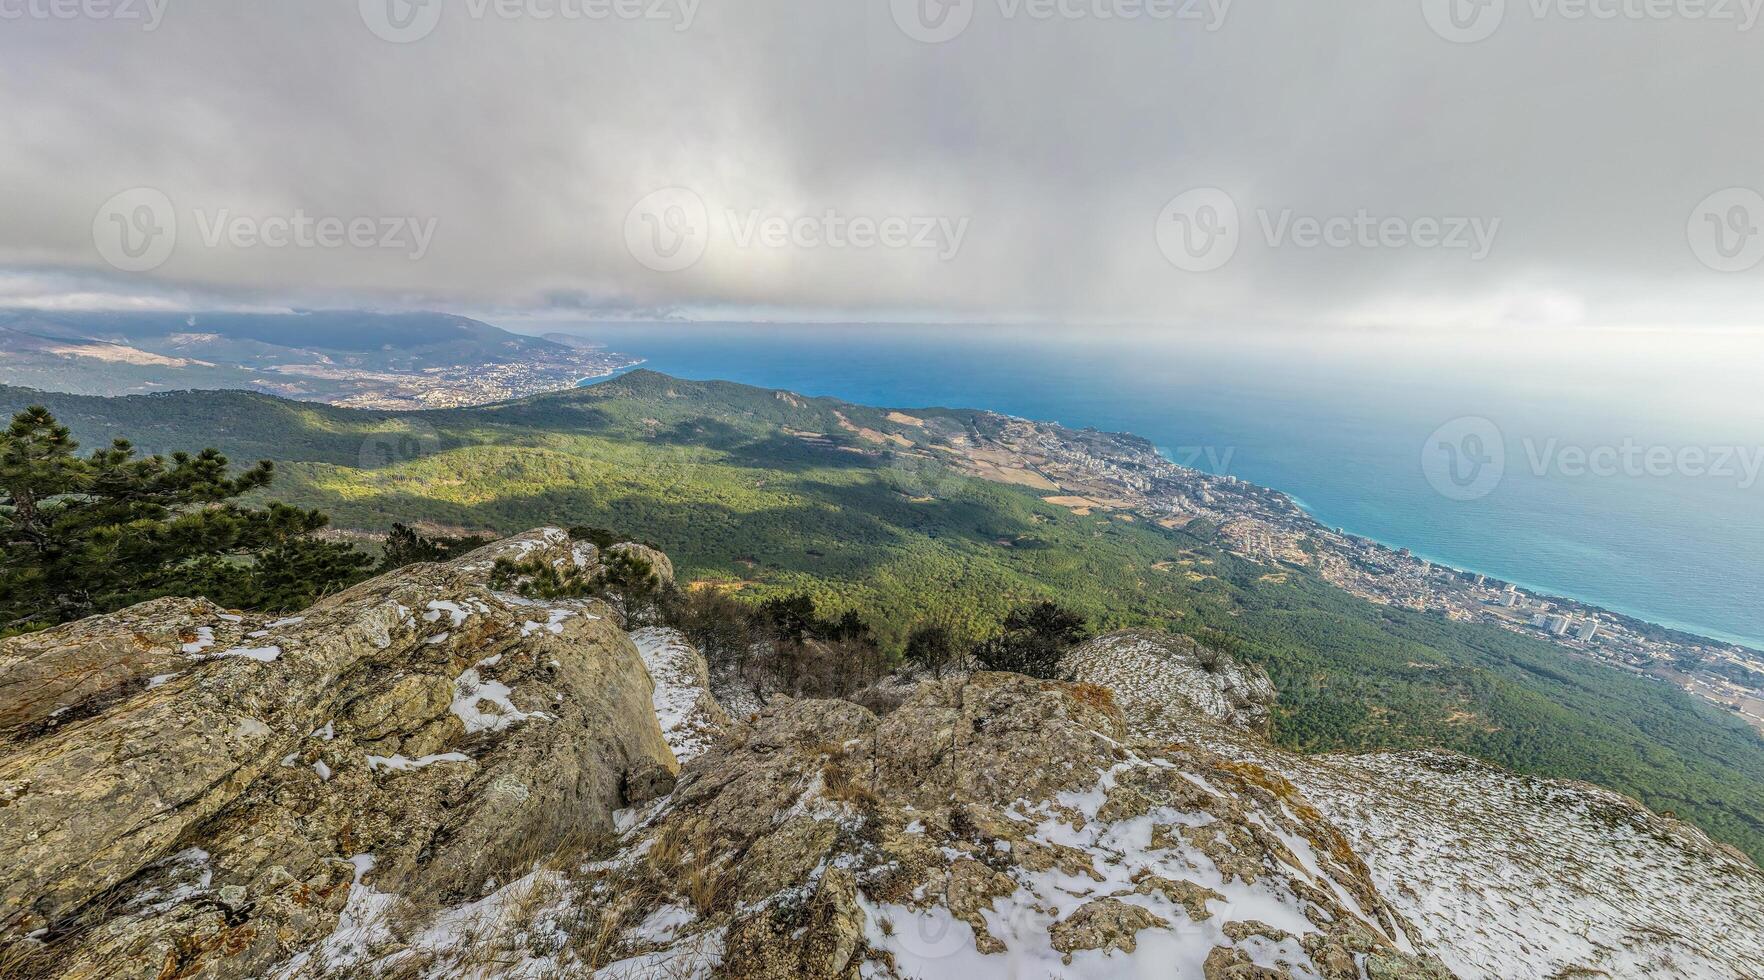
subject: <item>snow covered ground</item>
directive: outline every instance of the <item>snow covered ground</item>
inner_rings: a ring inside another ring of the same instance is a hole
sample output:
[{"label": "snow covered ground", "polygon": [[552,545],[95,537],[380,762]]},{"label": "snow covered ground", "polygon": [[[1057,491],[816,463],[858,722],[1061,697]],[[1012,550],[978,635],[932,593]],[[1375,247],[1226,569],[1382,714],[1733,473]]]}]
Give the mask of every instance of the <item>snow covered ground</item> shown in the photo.
[{"label": "snow covered ground", "polygon": [[1277,765],[1351,839],[1386,898],[1409,918],[1446,963],[1466,979],[1573,975],[1574,970],[1627,978],[1764,978],[1764,872],[1688,825],[1656,816],[1617,794],[1591,786],[1523,777],[1450,754],[1407,754],[1287,760]]},{"label": "snow covered ground", "polygon": [[654,684],[653,704],[665,739],[682,765],[706,750],[727,727],[728,721],[711,694],[703,658],[678,631],[664,628],[647,628],[630,633]]}]

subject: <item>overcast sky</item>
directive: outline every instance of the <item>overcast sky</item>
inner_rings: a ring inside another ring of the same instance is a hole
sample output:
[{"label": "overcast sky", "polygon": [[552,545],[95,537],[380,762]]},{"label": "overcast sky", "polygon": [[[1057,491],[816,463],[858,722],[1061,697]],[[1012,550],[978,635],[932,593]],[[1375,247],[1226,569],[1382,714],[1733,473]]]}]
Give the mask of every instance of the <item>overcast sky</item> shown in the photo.
[{"label": "overcast sky", "polygon": [[1049,321],[1075,323],[1366,323],[1455,328],[1606,323],[1684,326],[1764,323],[1764,111],[1764,25],[1748,0],[1332,0],[1168,0],[887,0],[430,0],[0,0],[0,305],[177,307],[331,305],[629,316]]}]

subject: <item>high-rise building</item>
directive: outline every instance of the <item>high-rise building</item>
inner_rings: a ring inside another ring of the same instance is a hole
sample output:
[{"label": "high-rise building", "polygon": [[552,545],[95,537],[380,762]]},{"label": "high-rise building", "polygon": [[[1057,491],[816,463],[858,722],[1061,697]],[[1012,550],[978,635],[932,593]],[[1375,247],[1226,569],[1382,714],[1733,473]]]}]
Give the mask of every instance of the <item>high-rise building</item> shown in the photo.
[{"label": "high-rise building", "polygon": [[1579,640],[1590,643],[1595,640],[1598,634],[1599,625],[1596,621],[1588,620],[1579,625],[1576,635]]}]

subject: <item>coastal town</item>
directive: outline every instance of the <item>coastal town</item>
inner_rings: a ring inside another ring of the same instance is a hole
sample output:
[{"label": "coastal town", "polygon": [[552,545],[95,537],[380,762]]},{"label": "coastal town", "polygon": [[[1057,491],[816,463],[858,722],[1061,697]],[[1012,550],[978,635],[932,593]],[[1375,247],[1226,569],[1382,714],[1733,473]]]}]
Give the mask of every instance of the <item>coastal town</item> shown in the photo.
[{"label": "coastal town", "polygon": [[[1366,601],[1440,616],[1452,621],[1483,623],[1555,644],[1562,651],[1675,686],[1732,714],[1764,734],[1764,652],[1679,632],[1566,598],[1540,594],[1488,576],[1450,568],[1354,534],[1324,526],[1284,494],[1233,477],[1170,461],[1145,439],[991,415],[992,423],[961,447],[969,473],[1047,489],[1046,500],[1082,514],[1111,513],[1136,516],[1175,529],[1201,520],[1217,528],[1219,542],[1232,554],[1276,569],[1309,568],[1323,579]],[[1190,463],[1218,465],[1225,457],[1200,451]]]},{"label": "coastal town", "polygon": [[380,410],[418,410],[469,407],[496,403],[576,386],[582,381],[607,376],[642,362],[637,358],[590,348],[561,348],[498,363],[465,364],[408,371],[378,371],[327,363],[278,365],[263,368],[252,387],[282,397],[317,400],[343,407]]},{"label": "coastal town", "polygon": [[305,313],[263,317],[241,314],[205,314],[183,317],[46,315],[34,312],[0,310],[0,371],[8,385],[79,394],[118,396],[182,390],[252,390],[294,400],[381,411],[414,411],[486,405],[569,388],[641,363],[641,358],[613,352],[580,337],[553,333],[541,338],[513,334],[480,321],[442,314]]}]

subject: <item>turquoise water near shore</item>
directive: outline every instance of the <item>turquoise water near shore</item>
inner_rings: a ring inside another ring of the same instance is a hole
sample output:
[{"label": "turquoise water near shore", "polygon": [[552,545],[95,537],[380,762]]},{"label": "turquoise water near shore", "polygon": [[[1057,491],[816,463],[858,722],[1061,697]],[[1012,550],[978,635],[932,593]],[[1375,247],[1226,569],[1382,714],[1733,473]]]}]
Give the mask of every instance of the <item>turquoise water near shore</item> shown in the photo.
[{"label": "turquoise water near shore", "polygon": [[[1764,361],[1764,337],[1752,334],[1593,332],[1438,336],[1357,332],[1055,330],[991,327],[705,324],[573,324],[566,330],[644,359],[648,368],[687,378],[728,380],[890,407],[970,407],[1145,436],[1177,462],[1286,491],[1322,521],[1437,561],[1703,635],[1764,649],[1764,454],[1764,403],[1753,376]],[[1424,452],[1436,451],[1444,433],[1455,446],[1466,431],[1491,434],[1506,473],[1484,496],[1439,491],[1423,469]]]}]

